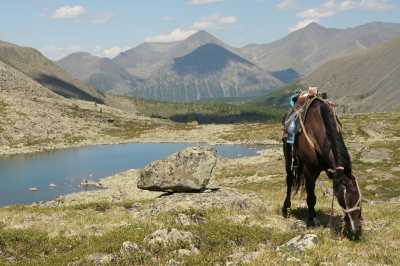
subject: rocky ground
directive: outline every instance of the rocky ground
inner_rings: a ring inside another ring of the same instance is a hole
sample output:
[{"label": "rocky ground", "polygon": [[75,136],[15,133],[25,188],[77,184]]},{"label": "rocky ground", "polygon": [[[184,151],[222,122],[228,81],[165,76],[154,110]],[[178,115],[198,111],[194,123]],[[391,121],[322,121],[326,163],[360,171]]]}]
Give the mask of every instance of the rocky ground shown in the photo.
[{"label": "rocky ground", "polygon": [[[400,214],[398,210],[400,203],[400,113],[383,113],[347,116],[343,118],[346,140],[353,158],[354,172],[359,179],[363,194],[364,235],[360,242],[352,242],[329,228],[331,199],[330,192],[331,184],[325,175],[321,176],[317,187],[319,227],[307,228],[305,224],[306,213],[305,196],[302,192],[294,197],[293,208],[288,219],[284,219],[280,213],[285,188],[282,155],[280,147],[269,148],[256,156],[233,159],[219,158],[215,167],[212,183],[219,186],[219,190],[200,193],[180,193],[170,194],[139,190],[136,185],[141,171],[135,169],[106,178],[101,181],[105,188],[101,190],[71,194],[50,202],[25,206],[12,206],[0,209],[0,264],[31,265],[400,265],[400,223]],[[196,136],[203,140],[245,143],[269,142],[269,138],[279,140],[279,125],[240,125],[208,126],[186,125],[173,128],[166,124],[160,126],[164,131],[141,132],[140,138],[170,141],[185,136]],[[340,228],[342,212],[336,203],[333,220],[336,229]],[[121,140],[128,136],[120,135]]]}]

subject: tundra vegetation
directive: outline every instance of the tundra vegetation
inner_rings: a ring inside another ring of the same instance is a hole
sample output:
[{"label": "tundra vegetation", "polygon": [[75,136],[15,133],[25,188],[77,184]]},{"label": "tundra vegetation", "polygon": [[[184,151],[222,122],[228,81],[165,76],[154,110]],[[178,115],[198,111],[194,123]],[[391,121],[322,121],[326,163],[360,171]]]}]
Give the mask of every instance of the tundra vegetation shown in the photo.
[{"label": "tundra vegetation", "polygon": [[[317,209],[320,225],[314,228],[306,228],[305,223],[306,216],[305,193],[300,193],[294,197],[292,210],[288,219],[282,217],[280,211],[285,189],[285,182],[282,153],[280,146],[272,146],[257,156],[232,159],[223,158],[218,160],[213,181],[225,190],[232,190],[253,200],[241,202],[241,196],[221,199],[230,204],[218,204],[218,198],[211,193],[205,197],[210,199],[197,206],[196,200],[201,194],[184,194],[159,197],[158,193],[141,197],[135,186],[136,169],[103,180],[107,189],[97,192],[84,192],[62,198],[52,202],[25,206],[8,206],[0,209],[0,265],[92,265],[96,263],[107,265],[165,265],[173,260],[185,265],[294,265],[305,263],[312,265],[399,265],[400,217],[399,207],[400,203],[400,113],[351,114],[342,117],[346,141],[352,155],[355,174],[359,179],[363,195],[364,234],[361,241],[355,243],[339,236],[342,211],[335,202],[333,221],[335,230],[330,230],[331,183],[325,175],[321,176],[317,185]],[[234,127],[224,127],[221,138],[244,143],[260,141],[261,137],[279,140],[280,123],[265,124],[238,124]],[[192,234],[193,238],[190,243],[185,241],[169,242],[155,246],[146,240],[155,230],[172,228]],[[315,234],[318,240],[316,247],[300,251],[277,248],[295,236],[307,233]],[[187,133],[197,130],[199,134],[207,131],[199,130],[196,125],[180,129]],[[134,246],[138,247],[124,252],[124,247]],[[196,252],[182,255],[194,248]]]}]

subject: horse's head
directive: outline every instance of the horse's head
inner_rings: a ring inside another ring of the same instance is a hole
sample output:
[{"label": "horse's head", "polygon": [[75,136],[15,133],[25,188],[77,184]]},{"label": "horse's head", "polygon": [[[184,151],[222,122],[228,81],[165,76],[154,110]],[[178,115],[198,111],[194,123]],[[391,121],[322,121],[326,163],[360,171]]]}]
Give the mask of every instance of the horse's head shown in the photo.
[{"label": "horse's head", "polygon": [[351,174],[345,172],[344,169],[338,168],[335,175],[334,182],[334,192],[337,199],[343,210],[345,215],[344,219],[346,232],[351,239],[355,240],[359,240],[361,236],[362,232],[362,225],[361,202],[361,192],[355,177]]}]

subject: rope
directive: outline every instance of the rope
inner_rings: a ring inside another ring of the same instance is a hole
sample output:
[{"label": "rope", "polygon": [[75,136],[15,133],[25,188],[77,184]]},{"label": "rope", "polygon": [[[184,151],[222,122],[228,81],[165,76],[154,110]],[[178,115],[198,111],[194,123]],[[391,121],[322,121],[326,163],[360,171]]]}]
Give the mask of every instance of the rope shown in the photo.
[{"label": "rope", "polygon": [[297,115],[300,122],[300,125],[302,129],[302,133],[303,132],[305,137],[307,141],[314,150],[315,150],[315,146],[308,134],[305,128],[301,115],[300,111],[296,111],[296,115]]}]

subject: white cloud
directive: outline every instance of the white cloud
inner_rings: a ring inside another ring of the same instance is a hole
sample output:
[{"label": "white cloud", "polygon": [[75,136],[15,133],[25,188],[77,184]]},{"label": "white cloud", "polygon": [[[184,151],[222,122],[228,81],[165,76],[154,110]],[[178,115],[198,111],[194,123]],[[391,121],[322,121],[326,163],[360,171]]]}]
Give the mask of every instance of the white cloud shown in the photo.
[{"label": "white cloud", "polygon": [[233,16],[224,16],[219,14],[215,14],[210,16],[201,18],[200,20],[193,23],[191,27],[192,29],[201,30],[207,29],[215,27],[218,28],[225,25],[233,24],[237,22],[237,18]]},{"label": "white cloud", "polygon": [[101,51],[100,56],[111,58],[115,57],[123,51],[128,49],[130,48],[123,48],[118,46],[114,46],[114,47],[107,48]]},{"label": "white cloud", "polygon": [[307,19],[317,19],[321,18],[334,16],[336,13],[336,11],[335,10],[331,10],[316,8],[312,8],[299,13],[298,12],[298,16]]},{"label": "white cloud", "polygon": [[112,12],[101,12],[103,13],[98,13],[93,15],[93,17],[91,21],[92,23],[97,25],[98,24],[103,24],[107,23],[113,19],[114,15]]},{"label": "white cloud", "polygon": [[182,27],[174,29],[174,30],[168,33],[164,33],[159,35],[147,37],[145,40],[147,42],[169,42],[180,41],[185,39],[192,35],[200,30],[204,30],[213,28],[216,29],[220,29],[227,25],[235,24],[239,20],[233,16],[224,16],[219,14],[215,14],[210,16],[201,18],[201,19],[193,23],[189,27],[183,28]]},{"label": "white cloud", "polygon": [[63,6],[57,9],[52,13],[51,18],[54,19],[67,19],[76,18],[86,13],[86,9],[82,6],[80,5],[70,6],[66,5],[68,6]]},{"label": "white cloud", "polygon": [[316,19],[305,19],[307,20],[303,20],[299,22],[295,25],[294,26],[289,28],[289,32],[293,32],[303,28],[314,22],[318,22],[318,20]]},{"label": "white cloud", "polygon": [[189,4],[190,3],[192,5],[203,5],[219,2],[225,1],[223,0],[190,0]]},{"label": "white cloud", "polygon": [[296,4],[296,0],[281,0],[276,6],[278,9],[283,10],[287,10],[294,7]]},{"label": "white cloud", "polygon": [[289,28],[289,32],[291,32],[305,27],[312,22],[319,22],[323,18],[335,16],[339,13],[351,11],[356,10],[360,10],[380,12],[390,10],[396,7],[387,0],[344,0],[340,1],[332,0],[328,0],[317,7],[310,8],[297,13],[298,18],[299,17],[303,19],[294,26]]},{"label": "white cloud", "polygon": [[39,49],[45,56],[53,60],[58,60],[73,53],[78,52],[88,52],[93,55],[101,57],[105,57],[112,58],[116,56],[122,52],[132,48],[128,46],[123,47],[118,45],[106,48],[99,46],[92,47],[90,48],[77,45],[59,46],[52,45],[48,45]]},{"label": "white cloud", "polygon": [[191,30],[193,29],[186,30],[179,28],[176,29],[171,32],[154,36],[147,37],[145,40],[147,42],[169,42],[180,41],[185,39],[197,32],[197,30]]}]

